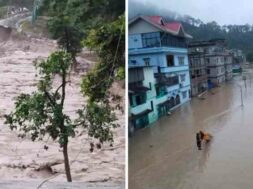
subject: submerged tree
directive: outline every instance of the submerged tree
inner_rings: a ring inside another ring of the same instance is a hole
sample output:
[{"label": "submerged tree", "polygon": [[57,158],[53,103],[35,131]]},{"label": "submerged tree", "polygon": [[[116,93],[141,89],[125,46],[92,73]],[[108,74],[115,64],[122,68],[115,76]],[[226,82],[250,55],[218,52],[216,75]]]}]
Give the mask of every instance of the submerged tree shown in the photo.
[{"label": "submerged tree", "polygon": [[[40,78],[37,86],[37,90],[31,94],[22,94],[18,96],[15,105],[15,110],[8,115],[5,115],[6,121],[5,123],[9,125],[12,130],[16,129],[20,132],[19,136],[23,137],[30,136],[32,141],[39,140],[43,140],[45,135],[49,135],[53,140],[57,140],[63,150],[65,169],[67,181],[72,182],[68,152],[69,137],[75,137],[77,127],[82,127],[88,131],[88,135],[97,139],[102,143],[107,142],[113,142],[113,134],[111,129],[119,126],[113,122],[117,119],[109,107],[102,103],[98,104],[90,103],[85,107],[83,109],[77,110],[78,118],[72,119],[68,115],[64,113],[64,108],[66,93],[67,93],[66,88],[68,81],[68,75],[72,61],[71,55],[65,51],[58,51],[51,54],[47,60],[37,61],[35,64],[37,69],[39,70]],[[57,89],[52,88],[56,76],[60,76],[61,82]],[[92,143],[91,148],[91,152],[94,146]]]}]

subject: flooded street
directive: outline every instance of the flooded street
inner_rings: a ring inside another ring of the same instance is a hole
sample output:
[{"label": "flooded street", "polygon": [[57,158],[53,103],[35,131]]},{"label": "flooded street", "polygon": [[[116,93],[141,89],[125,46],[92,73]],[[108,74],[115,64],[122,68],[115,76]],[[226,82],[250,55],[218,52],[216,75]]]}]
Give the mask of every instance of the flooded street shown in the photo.
[{"label": "flooded street", "polygon": [[[253,187],[252,179],[253,171],[253,85],[247,84],[247,91],[243,86],[243,91],[244,107],[241,107],[241,98],[240,89],[237,84],[240,81],[233,81],[213,90],[215,94],[207,93],[205,100],[195,98],[174,111],[170,117],[164,117],[150,127],[137,132],[134,137],[129,139],[129,188],[134,189],[200,189],[204,188],[209,189],[239,189],[237,188],[250,189]],[[212,134],[214,138],[210,144],[204,145],[202,150],[198,151],[196,144],[196,133],[200,128]]]}]

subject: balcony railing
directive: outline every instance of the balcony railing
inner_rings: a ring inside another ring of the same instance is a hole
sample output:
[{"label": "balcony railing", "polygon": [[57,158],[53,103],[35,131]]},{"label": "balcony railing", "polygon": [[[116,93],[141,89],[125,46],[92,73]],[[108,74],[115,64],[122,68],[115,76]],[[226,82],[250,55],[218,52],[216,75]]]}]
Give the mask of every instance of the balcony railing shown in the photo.
[{"label": "balcony railing", "polygon": [[155,78],[156,77],[157,84],[160,86],[165,86],[169,87],[174,85],[178,85],[179,84],[179,80],[178,76],[171,77],[167,77],[163,74],[156,74]]},{"label": "balcony railing", "polygon": [[185,66],[180,66],[166,67],[161,68],[160,71],[163,73],[177,72],[181,71],[185,71],[189,70],[189,69],[188,65],[183,65]]},{"label": "balcony railing", "polygon": [[192,84],[197,84],[195,83],[204,82],[202,81],[207,80],[207,75],[203,75],[203,76],[196,77],[191,79]]},{"label": "balcony railing", "polygon": [[142,83],[138,82],[136,83],[130,83],[129,86],[129,93],[136,94],[146,93],[149,89],[150,91],[150,88],[143,85]]}]

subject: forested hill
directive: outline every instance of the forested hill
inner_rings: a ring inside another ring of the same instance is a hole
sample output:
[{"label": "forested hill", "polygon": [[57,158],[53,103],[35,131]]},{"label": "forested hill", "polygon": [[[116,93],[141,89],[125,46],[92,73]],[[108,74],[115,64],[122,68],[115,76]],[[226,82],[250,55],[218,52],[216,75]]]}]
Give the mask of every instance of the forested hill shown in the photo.
[{"label": "forested hill", "polygon": [[[188,15],[181,15],[163,8],[159,8],[154,4],[144,4],[137,2],[133,2],[130,0],[129,5],[130,5],[129,12],[129,19],[130,19],[139,14],[148,15],[159,15],[163,17],[167,21],[179,21],[183,24],[184,28],[187,32],[193,36],[193,40],[208,40],[214,38],[226,38],[227,42],[229,48],[235,48],[242,49],[248,58],[253,57],[253,23],[244,25],[226,25],[222,26],[214,21],[213,22],[205,23],[199,19],[192,17]],[[231,22],[233,21],[231,18]]]},{"label": "forested hill", "polygon": [[247,56],[250,57],[252,56],[253,48],[253,26],[251,25],[229,25],[221,26],[219,25],[215,22],[205,23],[197,21],[193,18],[187,16],[185,21],[184,19],[182,22],[186,31],[192,35],[194,39],[192,40],[206,40],[214,38],[225,38],[227,42],[229,48],[235,48],[242,49]]}]

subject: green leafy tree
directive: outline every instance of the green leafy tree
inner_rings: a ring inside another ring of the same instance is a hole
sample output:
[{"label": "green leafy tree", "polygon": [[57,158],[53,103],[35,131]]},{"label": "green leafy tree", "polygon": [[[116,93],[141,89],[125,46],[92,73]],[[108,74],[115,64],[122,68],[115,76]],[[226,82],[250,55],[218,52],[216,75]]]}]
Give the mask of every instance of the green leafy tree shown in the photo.
[{"label": "green leafy tree", "polygon": [[84,35],[84,33],[76,26],[72,24],[68,17],[61,18],[57,17],[53,17],[55,18],[50,19],[48,23],[49,29],[54,39],[57,39],[59,47],[65,50],[69,53],[71,54],[71,56],[73,63],[74,69],[76,68],[77,64],[76,57],[77,53],[81,52],[82,48],[81,40],[83,39]]},{"label": "green leafy tree", "polygon": [[80,27],[80,25],[72,21],[77,13],[77,11],[76,10],[69,14],[68,15],[66,9],[68,2],[67,0],[61,0],[63,1],[57,0],[46,0],[44,1],[43,1],[42,5],[39,11],[40,13],[45,14],[46,13],[50,18],[48,22],[48,28],[52,38],[57,40],[59,47],[65,50],[69,53],[71,54],[73,64],[73,68],[75,69],[77,65],[76,57],[77,53],[81,52],[82,48],[81,42],[84,37],[84,33]]},{"label": "green leafy tree", "polygon": [[81,52],[82,48],[81,42],[87,37],[84,33],[89,33],[90,29],[95,29],[102,25],[112,22],[124,13],[125,7],[125,1],[111,0],[90,0],[86,1],[80,0],[44,0],[40,12],[43,14],[47,14],[50,18],[48,23],[48,27],[51,34],[53,38],[58,40],[58,45],[65,50],[71,54],[73,61],[74,67],[75,69],[77,64],[76,57],[77,53]]},{"label": "green leafy tree", "polygon": [[85,95],[89,97],[91,101],[95,101],[97,102],[109,97],[110,96],[109,89],[111,85],[114,81],[124,79],[125,73],[124,71],[125,69],[125,16],[120,16],[117,20],[111,23],[105,24],[95,29],[90,30],[89,34],[87,38],[84,42],[84,45],[96,51],[99,57],[99,61],[96,65],[94,69],[87,74],[83,79],[82,84],[82,90]]},{"label": "green leafy tree", "polygon": [[[64,113],[65,97],[67,92],[66,90],[66,86],[69,81],[67,77],[72,63],[71,55],[65,51],[57,51],[59,52],[52,53],[47,60],[37,61],[35,65],[39,72],[40,76],[37,86],[37,90],[31,94],[22,94],[18,96],[15,105],[15,110],[9,114],[5,115],[6,121],[5,123],[10,126],[11,130],[16,129],[20,132],[19,136],[21,137],[30,136],[32,141],[39,140],[43,140],[45,135],[50,136],[53,140],[57,140],[63,150],[63,154],[67,181],[72,182],[68,152],[69,137],[75,137],[76,132],[78,127],[88,130],[88,135],[97,139],[101,142],[97,146],[99,149],[104,142],[113,142],[113,134],[110,128],[119,126],[113,122],[117,119],[111,111],[110,107],[104,103],[88,103],[88,105],[82,109],[77,110],[77,119],[71,119],[68,115]],[[52,88],[56,75],[61,78],[61,83],[57,89]],[[91,142],[91,151],[93,151],[94,146]]]},{"label": "green leafy tree", "polygon": [[253,61],[253,52],[250,52],[248,53],[246,58],[248,59],[246,60],[252,63]]}]

